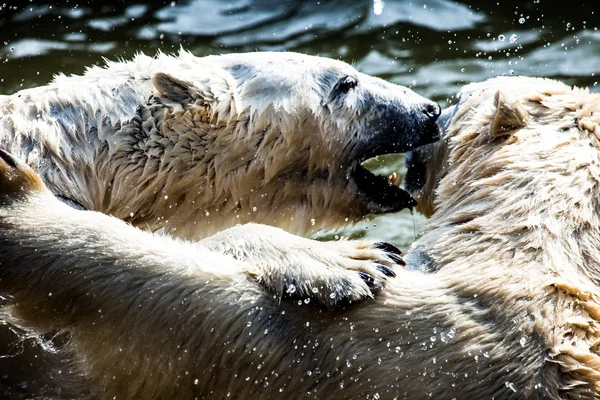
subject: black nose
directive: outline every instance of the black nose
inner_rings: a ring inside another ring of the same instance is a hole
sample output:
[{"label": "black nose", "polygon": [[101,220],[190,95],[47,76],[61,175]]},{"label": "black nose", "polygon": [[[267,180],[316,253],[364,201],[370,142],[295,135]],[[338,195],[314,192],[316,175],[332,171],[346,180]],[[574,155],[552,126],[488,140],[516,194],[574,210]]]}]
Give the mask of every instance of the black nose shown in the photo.
[{"label": "black nose", "polygon": [[433,121],[437,120],[441,113],[441,107],[436,103],[427,103],[423,109],[423,113],[429,118]]}]

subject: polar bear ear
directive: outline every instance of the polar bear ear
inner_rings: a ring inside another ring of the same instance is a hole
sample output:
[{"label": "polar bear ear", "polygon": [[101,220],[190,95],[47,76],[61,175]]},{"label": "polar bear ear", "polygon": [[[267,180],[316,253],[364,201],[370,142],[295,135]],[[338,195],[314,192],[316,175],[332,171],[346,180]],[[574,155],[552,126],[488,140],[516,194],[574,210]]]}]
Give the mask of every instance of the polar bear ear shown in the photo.
[{"label": "polar bear ear", "polygon": [[523,127],[527,126],[527,113],[518,100],[510,100],[500,91],[498,91],[495,96],[495,101],[496,111],[493,117],[490,128],[490,138],[495,138],[510,135],[510,132]]},{"label": "polar bear ear", "polygon": [[200,120],[225,119],[227,119],[234,115],[235,106],[231,89],[227,78],[221,70],[210,70],[198,77],[199,73],[192,79],[183,79],[172,75],[166,72],[156,72],[152,77],[152,82],[161,97],[174,103],[185,104],[190,104],[195,107],[195,112],[201,114]]},{"label": "polar bear ear", "polygon": [[184,81],[164,72],[157,72],[152,77],[152,82],[160,94],[164,97],[174,102],[181,103],[188,103],[194,101],[194,85],[189,82]]}]

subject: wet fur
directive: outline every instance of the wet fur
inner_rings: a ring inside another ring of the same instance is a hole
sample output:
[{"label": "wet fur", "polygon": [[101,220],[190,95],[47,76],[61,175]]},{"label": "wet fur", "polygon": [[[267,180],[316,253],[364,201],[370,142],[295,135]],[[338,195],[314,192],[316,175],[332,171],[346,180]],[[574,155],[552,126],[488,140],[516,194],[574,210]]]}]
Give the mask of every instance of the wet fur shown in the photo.
[{"label": "wet fur", "polygon": [[[54,194],[76,201],[87,209],[113,215],[145,229],[162,229],[176,236],[198,239],[242,223],[262,223],[280,227],[294,233],[305,234],[353,223],[370,214],[387,211],[363,200],[349,176],[355,165],[385,144],[386,151],[404,152],[435,139],[424,127],[436,125],[425,114],[435,104],[404,87],[362,74],[342,61],[293,53],[264,52],[201,57],[182,51],[177,57],[160,54],[155,58],[139,55],[127,62],[107,62],[106,68],[92,67],[82,76],[57,76],[51,84],[0,97],[0,147],[28,163],[41,177]],[[346,94],[337,90],[338,81],[347,75],[354,77],[359,85]]]},{"label": "wet fur", "polygon": [[[0,288],[15,294],[15,314],[41,329],[65,328],[71,336],[69,345],[82,371],[102,396],[115,395],[121,398],[268,398],[417,398],[600,398],[600,292],[598,288],[600,252],[598,193],[600,178],[600,96],[548,80],[525,78],[504,78],[466,87],[444,142],[443,160],[430,159],[427,177],[439,183],[430,200],[434,211],[413,249],[431,272],[424,272],[417,263],[402,271],[372,303],[357,305],[346,310],[328,311],[300,302],[274,299],[244,272],[249,266],[227,255],[214,254],[199,243],[183,242],[143,232],[103,214],[73,210],[34,186],[3,193],[4,206],[0,208]],[[32,173],[26,167],[3,165],[3,176]],[[36,182],[32,176],[21,181]]]},{"label": "wet fur", "polygon": [[[160,54],[153,58],[139,54],[132,61],[110,62],[104,67],[91,67],[83,76],[58,76],[48,85],[0,97],[0,146],[34,169],[51,192],[71,206],[108,213],[146,230],[161,229],[174,236],[198,240],[220,232],[202,242],[205,249],[254,264],[243,272],[260,283],[278,300],[285,296],[310,297],[328,308],[373,297],[400,259],[366,241],[321,243],[295,236],[281,230],[251,222],[273,225],[304,234],[353,222],[377,211],[357,193],[357,188],[348,177],[351,168],[382,140],[392,150],[405,151],[432,139],[421,128],[425,123],[434,124],[423,112],[435,105],[408,89],[362,74],[344,62],[292,53],[253,53],[199,58],[182,50],[178,56]],[[81,398],[86,389],[71,381],[67,359],[42,347],[56,345],[18,327],[21,322],[5,306],[0,329],[1,369],[12,373],[2,376],[0,388],[10,397],[44,395]],[[344,96],[335,89],[339,79],[346,75],[353,76],[361,86]],[[3,190],[13,193],[21,181],[28,175],[16,175]]]}]

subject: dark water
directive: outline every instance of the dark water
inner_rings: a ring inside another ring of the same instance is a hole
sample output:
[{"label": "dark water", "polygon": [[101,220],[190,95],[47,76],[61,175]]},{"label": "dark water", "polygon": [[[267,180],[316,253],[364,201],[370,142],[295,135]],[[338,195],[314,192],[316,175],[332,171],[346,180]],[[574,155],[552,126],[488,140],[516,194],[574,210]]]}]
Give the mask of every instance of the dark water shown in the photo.
[{"label": "dark water", "polygon": [[[264,50],[287,50],[338,58],[354,64],[362,71],[412,88],[421,94],[447,105],[462,84],[508,74],[551,77],[599,91],[600,69],[600,6],[596,2],[522,1],[455,1],[439,0],[405,1],[400,0],[318,1],[261,0],[101,1],[67,0],[53,2],[19,0],[0,3],[0,93],[11,93],[23,88],[44,84],[56,73],[81,73],[87,65],[102,63],[102,58],[128,58],[138,52],[153,54],[158,50],[173,52],[182,46],[199,56],[232,52]],[[341,234],[383,238],[405,246],[412,241],[420,219],[404,213],[382,217],[345,231]],[[401,169],[401,158],[393,157],[373,162],[372,166],[386,173]]]}]

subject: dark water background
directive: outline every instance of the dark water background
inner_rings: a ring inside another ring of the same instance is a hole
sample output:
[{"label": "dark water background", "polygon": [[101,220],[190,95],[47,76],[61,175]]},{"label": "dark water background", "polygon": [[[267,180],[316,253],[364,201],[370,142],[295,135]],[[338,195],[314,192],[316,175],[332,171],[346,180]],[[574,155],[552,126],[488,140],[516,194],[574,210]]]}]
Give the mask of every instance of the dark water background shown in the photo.
[{"label": "dark water background", "polygon": [[[600,69],[600,6],[596,1],[572,2],[543,0],[529,1],[459,1],[437,0],[409,1],[398,0],[320,1],[259,0],[101,1],[69,0],[58,1],[28,0],[0,2],[0,93],[7,94],[25,88],[47,83],[55,73],[82,73],[86,65],[101,64],[103,56],[111,59],[128,58],[139,52],[153,54],[159,49],[166,53],[176,51],[182,46],[199,56],[233,52],[265,50],[285,50],[338,58],[353,64],[360,70],[406,86],[445,105],[452,102],[452,97],[463,84],[499,75],[520,75],[552,77],[574,85],[589,86],[592,91],[599,91]],[[414,238],[420,219],[406,212],[382,217],[345,230],[339,234],[386,239],[406,247]],[[371,163],[371,167],[385,173],[401,170],[401,157],[388,157]]]}]

